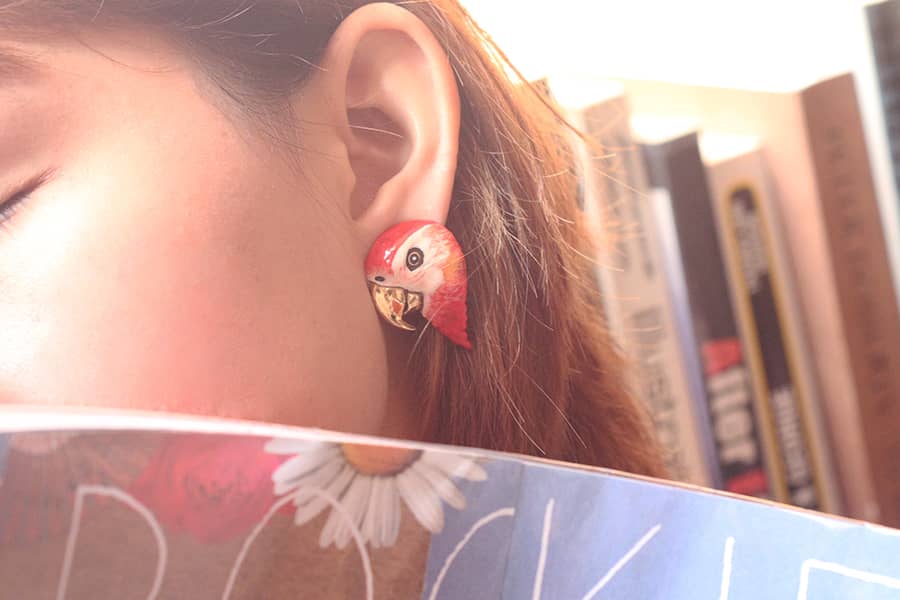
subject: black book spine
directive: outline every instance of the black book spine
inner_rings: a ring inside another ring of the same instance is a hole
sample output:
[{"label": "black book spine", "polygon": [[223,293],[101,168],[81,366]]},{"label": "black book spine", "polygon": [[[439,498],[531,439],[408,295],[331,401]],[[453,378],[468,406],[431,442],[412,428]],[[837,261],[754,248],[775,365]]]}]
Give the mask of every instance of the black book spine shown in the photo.
[{"label": "black book spine", "polygon": [[710,424],[715,440],[716,456],[724,488],[735,493],[771,498],[772,490],[765,466],[766,458],[757,420],[752,382],[739,335],[718,235],[715,214],[696,135],[692,133],[663,143],[642,145],[649,180],[652,187],[666,189],[671,202],[697,350],[701,359]]},{"label": "black book spine", "polygon": [[900,192],[900,0],[889,0],[885,2],[868,5],[865,9],[880,94],[882,108],[896,187]]},{"label": "black book spine", "polygon": [[765,218],[756,186],[743,184],[734,188],[723,202],[725,227],[722,233],[730,242],[739,264],[735,266],[734,275],[738,283],[736,292],[746,302],[745,317],[748,329],[748,341],[757,350],[772,423],[777,436],[778,453],[783,469],[787,499],[791,504],[821,511],[823,482],[817,481],[810,431],[811,419],[802,415],[801,398],[806,393],[796,381],[794,359],[783,322],[787,317],[783,310],[784,300],[772,270],[776,259],[772,252],[770,224]]}]

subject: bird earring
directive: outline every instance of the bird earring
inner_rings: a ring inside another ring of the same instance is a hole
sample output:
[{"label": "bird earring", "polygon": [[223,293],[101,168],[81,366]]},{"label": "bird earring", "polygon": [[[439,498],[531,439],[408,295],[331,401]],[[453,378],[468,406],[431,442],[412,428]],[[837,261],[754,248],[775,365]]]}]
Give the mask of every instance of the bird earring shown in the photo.
[{"label": "bird earring", "polygon": [[387,322],[402,329],[414,332],[415,328],[403,318],[417,309],[433,327],[456,344],[466,349],[472,349],[467,333],[467,278],[465,258],[457,240],[447,228],[438,222],[418,220],[402,222],[389,228],[376,239],[365,261],[365,274],[376,309]]}]

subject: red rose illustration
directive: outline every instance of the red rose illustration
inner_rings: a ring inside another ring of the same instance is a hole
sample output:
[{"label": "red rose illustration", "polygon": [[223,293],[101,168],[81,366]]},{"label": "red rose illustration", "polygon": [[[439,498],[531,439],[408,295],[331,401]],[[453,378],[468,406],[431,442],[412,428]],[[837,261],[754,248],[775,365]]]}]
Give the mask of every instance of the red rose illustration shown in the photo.
[{"label": "red rose illustration", "polygon": [[151,510],[166,528],[186,532],[202,542],[215,543],[227,541],[247,532],[261,520],[274,501],[271,474],[284,458],[264,452],[265,440],[251,437],[201,434],[173,434],[131,486],[131,493]]}]

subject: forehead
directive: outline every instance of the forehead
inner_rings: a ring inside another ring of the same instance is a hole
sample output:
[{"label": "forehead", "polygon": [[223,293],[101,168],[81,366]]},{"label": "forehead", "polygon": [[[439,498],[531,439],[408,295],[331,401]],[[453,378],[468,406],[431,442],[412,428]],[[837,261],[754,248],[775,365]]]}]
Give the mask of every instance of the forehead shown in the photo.
[{"label": "forehead", "polygon": [[115,32],[87,32],[76,37],[66,36],[50,39],[20,41],[14,38],[4,37],[0,30],[0,92],[12,86],[31,85],[56,81],[83,81],[85,77],[89,77],[123,83],[122,76],[136,77],[140,75],[150,77],[182,72],[189,63],[161,39],[150,36],[129,36],[127,31]]}]

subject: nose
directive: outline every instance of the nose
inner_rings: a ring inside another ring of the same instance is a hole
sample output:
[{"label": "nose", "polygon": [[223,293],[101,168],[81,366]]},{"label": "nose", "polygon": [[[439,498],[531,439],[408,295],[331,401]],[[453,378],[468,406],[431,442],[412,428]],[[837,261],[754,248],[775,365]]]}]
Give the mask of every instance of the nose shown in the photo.
[{"label": "nose", "polygon": [[378,282],[384,282],[385,280],[386,279],[382,276],[377,276],[373,278],[375,279],[374,280]]}]

